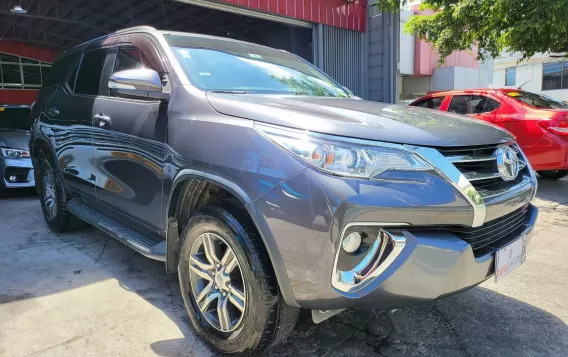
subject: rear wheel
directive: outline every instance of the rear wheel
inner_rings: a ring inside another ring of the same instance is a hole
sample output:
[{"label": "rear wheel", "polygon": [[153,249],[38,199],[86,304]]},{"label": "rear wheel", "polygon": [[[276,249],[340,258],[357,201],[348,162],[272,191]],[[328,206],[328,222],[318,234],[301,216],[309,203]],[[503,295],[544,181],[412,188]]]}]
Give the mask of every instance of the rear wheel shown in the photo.
[{"label": "rear wheel", "polygon": [[36,184],[39,188],[40,200],[44,218],[50,229],[56,232],[67,232],[81,227],[84,223],[69,212],[67,208],[68,198],[60,179],[56,173],[53,164],[49,158],[43,157],[40,161],[39,171],[40,170],[39,176],[40,180]]},{"label": "rear wheel", "polygon": [[190,219],[183,232],[178,273],[182,295],[193,326],[200,336],[219,352],[247,355],[261,352],[287,335],[293,328],[297,319],[299,309],[287,306],[279,292],[275,276],[263,243],[245,214],[230,203],[219,205],[206,205],[199,209]]},{"label": "rear wheel", "polygon": [[568,175],[568,170],[546,170],[544,171],[537,171],[538,174],[543,178],[549,180],[557,180],[562,178]]}]

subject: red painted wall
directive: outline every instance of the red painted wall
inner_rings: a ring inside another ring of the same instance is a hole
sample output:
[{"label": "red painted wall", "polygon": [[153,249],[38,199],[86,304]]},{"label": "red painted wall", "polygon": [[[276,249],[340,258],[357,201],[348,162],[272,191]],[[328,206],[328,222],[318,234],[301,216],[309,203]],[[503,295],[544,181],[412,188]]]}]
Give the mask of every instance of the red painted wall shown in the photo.
[{"label": "red painted wall", "polygon": [[238,6],[298,19],[363,32],[366,27],[366,18],[367,0],[358,0],[354,1],[342,0],[219,0],[219,1]]},{"label": "red painted wall", "polygon": [[[57,56],[59,52],[37,46],[24,43],[4,40],[0,40],[0,52],[10,53],[14,55],[26,57],[52,63]],[[31,104],[37,96],[38,90],[22,90],[0,89],[0,104]]]}]

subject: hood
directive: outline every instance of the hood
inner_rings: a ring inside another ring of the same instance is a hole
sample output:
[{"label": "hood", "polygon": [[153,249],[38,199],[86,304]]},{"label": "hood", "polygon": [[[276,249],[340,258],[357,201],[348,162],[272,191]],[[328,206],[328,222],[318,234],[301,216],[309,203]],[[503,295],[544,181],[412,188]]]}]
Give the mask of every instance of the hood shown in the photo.
[{"label": "hood", "polygon": [[381,103],[356,99],[294,96],[281,96],[250,94],[207,93],[208,102],[217,111],[224,114],[282,126],[347,137],[423,146],[445,147],[450,146],[468,146],[494,144],[515,141],[513,137],[506,131],[480,120],[430,109]]},{"label": "hood", "polygon": [[29,150],[30,133],[25,131],[15,131],[17,130],[12,131],[0,130],[0,147],[4,147],[16,149]]}]

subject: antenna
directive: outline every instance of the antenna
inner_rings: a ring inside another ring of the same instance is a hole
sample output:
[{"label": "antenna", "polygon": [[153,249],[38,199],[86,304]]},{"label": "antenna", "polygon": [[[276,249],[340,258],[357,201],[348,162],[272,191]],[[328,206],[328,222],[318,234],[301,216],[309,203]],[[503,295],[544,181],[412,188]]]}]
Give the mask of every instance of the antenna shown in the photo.
[{"label": "antenna", "polygon": [[522,87],[531,81],[532,80],[527,80],[527,81],[523,83],[523,84],[518,87],[519,90],[523,88]]}]

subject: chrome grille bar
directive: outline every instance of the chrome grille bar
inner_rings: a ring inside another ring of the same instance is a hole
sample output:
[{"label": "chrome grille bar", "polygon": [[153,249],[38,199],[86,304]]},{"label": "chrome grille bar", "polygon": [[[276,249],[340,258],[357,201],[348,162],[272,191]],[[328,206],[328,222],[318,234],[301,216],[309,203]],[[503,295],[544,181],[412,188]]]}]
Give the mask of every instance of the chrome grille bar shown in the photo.
[{"label": "chrome grille bar", "polygon": [[454,156],[447,156],[447,158],[450,162],[455,163],[467,163],[471,162],[488,161],[493,161],[497,159],[493,156],[483,156],[461,155],[456,155]]}]

